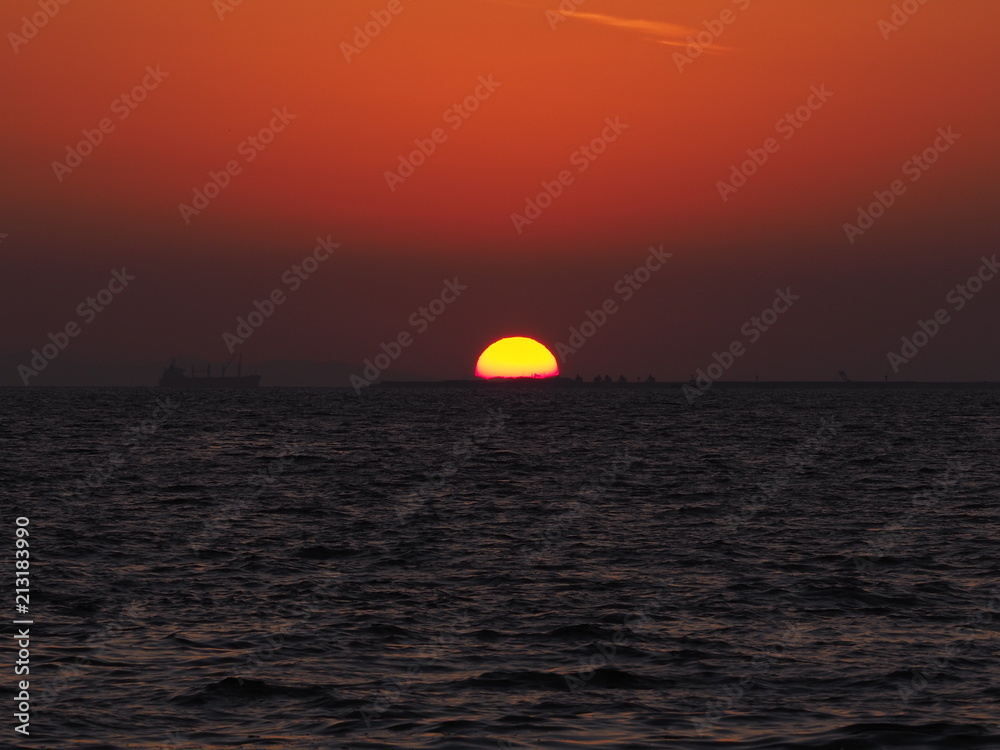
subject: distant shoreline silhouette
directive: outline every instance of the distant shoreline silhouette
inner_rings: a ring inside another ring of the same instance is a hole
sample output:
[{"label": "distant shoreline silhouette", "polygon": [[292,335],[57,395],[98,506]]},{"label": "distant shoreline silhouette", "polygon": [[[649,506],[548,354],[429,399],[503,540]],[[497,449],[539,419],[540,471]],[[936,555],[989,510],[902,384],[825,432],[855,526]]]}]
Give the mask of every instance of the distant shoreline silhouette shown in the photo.
[{"label": "distant shoreline silhouette", "polygon": [[[554,388],[602,390],[666,388],[679,388],[692,385],[690,381],[607,381],[600,375],[600,380],[590,381],[568,377],[534,378],[457,379],[433,381],[384,381],[374,384],[373,387],[396,388],[432,388],[445,387],[498,388],[520,386],[539,388]],[[994,381],[887,381],[883,379],[866,381],[855,380],[847,381],[838,380],[816,381],[717,381],[712,384],[712,389],[723,388],[771,389],[778,388],[825,388],[848,389],[868,388],[891,389],[922,387],[974,388],[980,387],[1000,388],[1000,382]]]}]

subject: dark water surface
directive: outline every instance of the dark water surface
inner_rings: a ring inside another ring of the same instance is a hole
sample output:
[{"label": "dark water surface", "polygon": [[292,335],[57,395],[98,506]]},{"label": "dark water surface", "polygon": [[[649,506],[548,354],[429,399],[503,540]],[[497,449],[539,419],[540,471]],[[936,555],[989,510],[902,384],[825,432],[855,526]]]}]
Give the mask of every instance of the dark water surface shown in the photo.
[{"label": "dark water surface", "polygon": [[[40,748],[844,748],[1000,748],[1000,472],[1000,391],[979,389],[714,388],[690,407],[676,388],[555,390],[522,388],[467,390],[292,390],[198,393],[128,390],[0,389],[3,524],[10,548],[14,516],[30,516],[32,571],[31,747]],[[14,746],[12,652],[5,637],[0,744]],[[13,598],[11,554],[4,550],[6,591]]]}]

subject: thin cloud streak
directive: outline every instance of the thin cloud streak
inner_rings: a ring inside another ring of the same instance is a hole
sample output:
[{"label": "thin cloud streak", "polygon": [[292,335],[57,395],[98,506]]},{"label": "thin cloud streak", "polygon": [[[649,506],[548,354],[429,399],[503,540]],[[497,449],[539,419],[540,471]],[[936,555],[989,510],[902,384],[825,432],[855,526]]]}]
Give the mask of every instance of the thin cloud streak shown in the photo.
[{"label": "thin cloud streak", "polygon": [[[677,47],[686,47],[693,43],[689,37],[694,38],[698,33],[698,29],[682,25],[643,19],[632,19],[597,13],[559,10],[557,12],[569,19],[577,19],[642,35],[644,39],[660,44]],[[728,49],[714,44],[701,46],[702,51],[717,54]]]}]

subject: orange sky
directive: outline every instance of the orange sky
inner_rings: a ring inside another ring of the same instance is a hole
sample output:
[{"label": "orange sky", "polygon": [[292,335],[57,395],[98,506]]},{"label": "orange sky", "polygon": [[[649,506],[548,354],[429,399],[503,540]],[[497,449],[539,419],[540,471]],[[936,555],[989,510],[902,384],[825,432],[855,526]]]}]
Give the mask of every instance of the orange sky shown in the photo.
[{"label": "orange sky", "polygon": [[[560,3],[525,0],[410,0],[363,2],[189,0],[59,4],[41,29],[24,24],[50,3],[9,0],[0,13],[3,166],[0,259],[4,288],[0,355],[15,362],[73,316],[76,305],[122,263],[136,269],[145,287],[88,329],[65,358],[229,358],[220,335],[324,235],[341,243],[340,253],[243,350],[251,360],[278,357],[359,362],[407,326],[408,314],[437,293],[444,278],[463,275],[470,287],[462,312],[437,324],[397,363],[405,370],[439,376],[468,375],[480,348],[501,335],[532,335],[554,345],[658,244],[675,253],[672,263],[639,292],[573,362],[586,373],[622,367],[680,379],[704,364],[786,284],[808,291],[800,308],[731,374],[826,378],[843,366],[877,379],[886,372],[886,352],[997,247],[996,200],[1000,118],[996,83],[1000,5],[990,0],[930,0],[894,32],[879,21],[892,17],[892,2],[587,0],[559,15]],[[1000,378],[1000,359],[983,336],[997,318],[999,292],[988,286],[901,377]],[[843,226],[899,178],[907,188],[871,229],[849,241]],[[939,127],[960,136],[916,182],[904,171],[906,162],[935,143]],[[721,198],[719,182],[773,137],[772,152],[745,185]],[[237,172],[199,214],[180,210],[229,162]],[[53,165],[106,118],[102,142],[71,171]],[[560,195],[529,224],[511,218],[562,173]],[[403,182],[386,179],[421,140],[435,149]],[[374,14],[390,20],[364,48],[344,51]],[[779,123],[811,98],[815,108],[798,128]],[[245,141],[273,122],[283,127],[258,150]],[[688,35],[710,43],[686,62]],[[118,97],[147,82],[133,110]],[[607,134],[592,162],[578,150]],[[476,104],[464,117],[451,108],[464,100]]]}]

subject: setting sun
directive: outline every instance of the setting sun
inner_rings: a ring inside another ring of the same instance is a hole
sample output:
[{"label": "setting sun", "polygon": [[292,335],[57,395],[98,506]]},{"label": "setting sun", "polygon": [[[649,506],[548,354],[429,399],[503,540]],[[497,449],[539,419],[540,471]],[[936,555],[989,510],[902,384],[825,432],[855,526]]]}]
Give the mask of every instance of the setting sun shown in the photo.
[{"label": "setting sun", "polygon": [[512,378],[525,377],[542,378],[555,377],[560,373],[555,357],[544,345],[533,339],[525,337],[508,337],[496,341],[483,351],[478,360],[475,372],[476,376],[483,378]]}]

